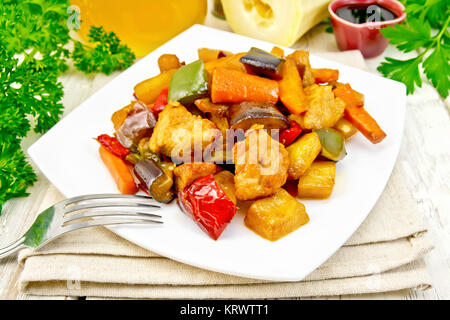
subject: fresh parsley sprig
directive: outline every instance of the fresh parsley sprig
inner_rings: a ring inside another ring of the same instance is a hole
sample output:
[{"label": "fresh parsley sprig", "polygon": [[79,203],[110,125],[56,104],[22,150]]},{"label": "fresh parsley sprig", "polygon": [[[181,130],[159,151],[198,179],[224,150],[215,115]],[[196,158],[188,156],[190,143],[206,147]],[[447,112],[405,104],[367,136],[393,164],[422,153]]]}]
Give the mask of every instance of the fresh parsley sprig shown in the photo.
[{"label": "fresh parsley sprig", "polygon": [[405,52],[420,51],[418,55],[411,59],[403,60],[388,58],[377,69],[386,77],[402,82],[406,85],[408,94],[413,93],[416,86],[421,88],[422,84],[420,69],[422,67],[425,75],[443,98],[448,98],[450,87],[450,35],[449,31],[450,15],[450,9],[448,0],[404,0],[405,5],[407,12],[407,19],[406,23],[382,29],[381,31],[386,38],[401,51]]},{"label": "fresh parsley sprig", "polygon": [[[96,27],[91,28],[89,44],[84,44],[70,37],[67,22],[69,18],[68,8],[70,4],[68,0],[1,0],[0,11],[0,215],[3,204],[10,199],[27,195],[26,189],[37,180],[32,168],[26,161],[26,157],[21,148],[21,141],[31,129],[38,133],[43,133],[52,127],[60,118],[63,112],[62,98],[64,93],[62,83],[57,79],[67,68],[68,59],[72,58],[76,68],[85,73],[98,72],[109,74],[113,71],[126,68],[134,62],[135,56],[127,46],[121,43],[115,34]],[[67,46],[70,42],[74,43],[74,52],[69,52]]]}]

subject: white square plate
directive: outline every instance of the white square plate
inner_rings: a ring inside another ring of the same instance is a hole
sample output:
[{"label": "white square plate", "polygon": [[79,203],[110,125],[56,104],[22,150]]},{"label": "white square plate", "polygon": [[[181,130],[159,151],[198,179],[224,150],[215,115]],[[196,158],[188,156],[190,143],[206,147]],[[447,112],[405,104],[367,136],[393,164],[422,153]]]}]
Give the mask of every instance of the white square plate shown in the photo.
[{"label": "white square plate", "polygon": [[[357,229],[373,207],[387,183],[397,157],[402,136],[405,114],[405,88],[403,84],[311,55],[312,67],[340,69],[340,82],[349,82],[357,90],[365,95],[366,107],[387,134],[387,139],[375,146],[359,134],[347,144],[348,156],[337,164],[336,184],[331,197],[327,200],[313,201],[303,201],[311,220],[308,224],[276,242],[264,240],[244,226],[242,213],[238,213],[217,241],[212,240],[187,216],[181,212],[175,202],[161,210],[165,223],[163,228],[139,227],[113,227],[112,231],[138,245],[166,257],[191,265],[218,272],[250,278],[281,281],[297,281],[302,279],[328,259]],[[116,185],[98,155],[98,145],[92,138],[104,133],[112,134],[114,130],[110,118],[113,112],[130,102],[135,84],[159,73],[157,58],[164,53],[175,53],[182,61],[191,62],[197,59],[197,49],[201,47],[219,48],[233,52],[247,51],[253,46],[270,51],[272,44],[202,26],[196,25],[160,47],[128,69],[91,97],[63,119],[28,149],[29,155],[51,182],[67,197],[97,193],[117,193]],[[287,53],[293,50],[285,48]]]}]

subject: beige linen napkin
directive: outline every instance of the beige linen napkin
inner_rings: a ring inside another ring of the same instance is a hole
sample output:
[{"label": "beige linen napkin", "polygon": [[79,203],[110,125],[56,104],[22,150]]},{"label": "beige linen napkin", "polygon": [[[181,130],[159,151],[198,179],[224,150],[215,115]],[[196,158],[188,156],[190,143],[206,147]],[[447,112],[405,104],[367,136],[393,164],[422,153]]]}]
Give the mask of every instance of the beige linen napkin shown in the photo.
[{"label": "beige linen napkin", "polygon": [[[326,262],[302,281],[281,283],[248,279],[211,272],[176,262],[143,249],[121,238],[104,228],[85,229],[64,236],[48,245],[38,252],[26,251],[20,253],[19,261],[25,266],[19,281],[21,292],[32,295],[143,298],[236,298],[240,299],[263,298],[290,298],[383,292],[411,288],[424,289],[430,287],[430,280],[422,257],[434,247],[426,236],[426,229],[417,214],[417,207],[403,183],[402,174],[396,166],[387,186],[372,212],[347,243]],[[346,52],[322,55],[329,58],[361,68],[366,68],[360,52]],[[63,198],[55,188],[50,187],[40,208],[44,209]]]}]

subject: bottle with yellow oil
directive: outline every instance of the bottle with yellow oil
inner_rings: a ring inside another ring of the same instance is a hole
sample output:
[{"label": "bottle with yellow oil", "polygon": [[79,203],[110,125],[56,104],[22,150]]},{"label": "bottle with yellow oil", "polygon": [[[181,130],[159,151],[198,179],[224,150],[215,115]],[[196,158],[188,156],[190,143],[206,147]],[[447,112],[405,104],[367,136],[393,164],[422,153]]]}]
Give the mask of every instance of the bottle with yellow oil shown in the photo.
[{"label": "bottle with yellow oil", "polygon": [[207,12],[207,0],[130,0],[126,1],[122,0],[71,0],[71,3],[79,8],[80,18],[82,22],[79,32],[80,36],[86,41],[88,33],[91,26],[103,26],[105,30],[115,32],[121,40],[129,46],[138,57],[144,56],[167,41],[194,24],[203,23]]}]

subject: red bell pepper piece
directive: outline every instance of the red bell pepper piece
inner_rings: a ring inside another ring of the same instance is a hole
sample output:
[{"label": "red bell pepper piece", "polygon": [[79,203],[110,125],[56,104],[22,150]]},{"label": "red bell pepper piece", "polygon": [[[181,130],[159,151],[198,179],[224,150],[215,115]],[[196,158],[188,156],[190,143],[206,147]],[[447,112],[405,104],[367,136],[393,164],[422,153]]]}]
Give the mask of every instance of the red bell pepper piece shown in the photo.
[{"label": "red bell pepper piece", "polygon": [[123,159],[127,158],[125,157],[130,154],[130,150],[125,147],[114,137],[112,137],[106,134],[101,134],[103,135],[98,136],[96,140],[104,147],[110,152],[122,159]]},{"label": "red bell pepper piece", "polygon": [[285,129],[280,132],[279,138],[279,142],[287,146],[293,143],[297,137],[301,134],[302,130],[300,126],[296,121],[290,120],[290,128]]},{"label": "red bell pepper piece", "polygon": [[152,110],[156,117],[164,108],[168,103],[168,88],[164,88],[166,89],[163,89],[158,97],[155,101]]},{"label": "red bell pepper piece", "polygon": [[183,211],[192,217],[202,230],[206,232],[212,239],[217,240],[225,228],[235,215],[236,211],[236,206],[226,195],[217,183],[213,174],[209,174],[194,181],[193,183],[178,194],[178,202]]}]

